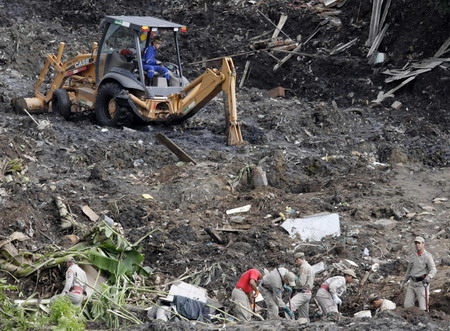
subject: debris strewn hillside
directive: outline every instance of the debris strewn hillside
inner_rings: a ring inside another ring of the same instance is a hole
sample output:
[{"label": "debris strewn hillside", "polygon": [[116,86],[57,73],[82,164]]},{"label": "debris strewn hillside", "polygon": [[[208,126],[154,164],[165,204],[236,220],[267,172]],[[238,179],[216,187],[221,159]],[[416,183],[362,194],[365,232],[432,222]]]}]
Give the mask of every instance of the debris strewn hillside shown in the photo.
[{"label": "debris strewn hillside", "polygon": [[[248,268],[269,268],[282,265],[293,269],[293,251],[303,250],[311,264],[325,262],[326,270],[317,275],[316,286],[325,278],[336,274],[346,259],[356,263],[361,282],[352,287],[345,298],[339,327],[356,330],[361,328],[400,329],[446,328],[450,312],[449,254],[450,234],[450,143],[450,65],[448,47],[437,53],[449,38],[450,13],[441,1],[393,1],[384,20],[388,26],[377,50],[386,59],[373,65],[366,42],[371,32],[372,3],[368,1],[339,1],[339,6],[327,8],[319,1],[114,1],[36,1],[26,2],[0,4],[0,111],[0,217],[1,241],[17,231],[31,239],[11,242],[20,253],[40,253],[65,249],[64,236],[81,232],[61,229],[61,217],[54,199],[61,197],[75,221],[91,228],[94,224],[83,210],[83,205],[122,224],[124,235],[132,244],[153,230],[142,242],[144,264],[153,268],[153,275],[144,281],[156,291],[168,291],[171,282],[179,278],[207,289],[209,295],[228,306],[230,294],[239,276]],[[177,127],[153,126],[142,128],[103,128],[96,125],[93,114],[80,114],[69,122],[53,114],[26,116],[14,113],[12,103],[15,97],[30,96],[46,54],[56,52],[59,41],[67,42],[65,57],[89,48],[99,37],[98,25],[106,15],[152,15],[188,25],[180,45],[188,79],[195,79],[203,70],[202,65],[192,63],[233,54],[238,74],[238,109],[246,146],[226,147],[222,99],[216,98],[197,115]],[[438,266],[438,275],[431,285],[430,314],[402,309],[404,294],[399,287],[416,234],[424,236]],[[298,218],[324,212],[339,214],[340,235],[307,242],[292,237],[279,225],[287,218]],[[37,291],[43,299],[61,290],[63,270],[58,267],[17,280],[5,271],[0,276],[17,285],[26,297]],[[369,294],[377,292],[401,306],[397,311],[369,321],[355,321],[352,314],[363,309]],[[166,135],[187,152],[198,164],[182,163],[154,138],[158,132]],[[407,72],[416,72],[415,78],[386,98],[387,92],[406,80],[384,80]],[[266,175],[268,185],[255,187],[254,177],[260,170]],[[288,15],[277,39],[270,39],[282,15]],[[279,329],[295,328],[294,322],[280,321],[268,326]],[[251,204],[249,212],[228,215],[225,211]],[[189,322],[172,322],[171,330],[193,328]],[[154,302],[158,294],[143,295],[139,304]],[[286,97],[270,96],[269,90],[279,87]],[[151,329],[167,329],[167,324],[152,322]],[[316,321],[312,328],[321,329],[330,324]],[[251,322],[246,328],[258,328],[264,322]],[[229,330],[243,327],[230,325]]]}]

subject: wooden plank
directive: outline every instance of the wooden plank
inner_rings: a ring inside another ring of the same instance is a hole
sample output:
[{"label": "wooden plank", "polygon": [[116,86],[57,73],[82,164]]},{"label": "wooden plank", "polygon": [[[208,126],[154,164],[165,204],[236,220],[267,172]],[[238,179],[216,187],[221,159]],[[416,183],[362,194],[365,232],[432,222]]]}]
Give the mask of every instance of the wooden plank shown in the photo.
[{"label": "wooden plank", "polygon": [[390,9],[391,1],[393,0],[388,0],[385,6],[383,14],[380,21],[380,25],[378,26],[383,27],[388,13],[389,7]]},{"label": "wooden plank", "polygon": [[178,157],[178,159],[184,162],[191,162],[196,165],[196,162],[185,152],[167,137],[164,135],[160,133],[159,133],[155,135],[155,137],[160,143],[164,145],[173,153]]},{"label": "wooden plank", "polygon": [[242,229],[228,228],[217,228],[214,230],[225,232],[246,232],[247,230]]},{"label": "wooden plank", "polygon": [[414,76],[414,77],[420,74],[430,71],[432,69],[422,69],[413,71],[407,72],[405,72],[405,74],[400,75],[388,78],[384,81],[388,83],[393,81],[403,79]]},{"label": "wooden plank", "polygon": [[303,44],[299,44],[293,51],[282,59],[279,63],[274,66],[273,70],[274,72],[278,70],[281,66],[291,58],[294,54],[296,52],[301,48]]},{"label": "wooden plank", "polygon": [[239,88],[242,88],[244,84],[245,80],[247,76],[250,65],[250,61],[246,61],[245,68],[244,66],[244,70],[239,86]]},{"label": "wooden plank", "polygon": [[330,52],[330,55],[332,55],[343,51],[349,48],[355,44],[358,39],[359,38],[356,38],[352,40],[345,44],[339,44],[334,47]]},{"label": "wooden plank", "polygon": [[265,53],[274,59],[278,62],[281,60],[279,59],[270,52],[266,51],[264,51]]},{"label": "wooden plank", "polygon": [[[277,28],[277,26],[274,22],[258,9],[255,10],[260,14],[266,19],[276,28]],[[286,37],[291,40],[293,39],[291,38],[281,30],[279,31]]]},{"label": "wooden plank", "polygon": [[370,57],[378,48],[381,43],[382,39],[383,39],[386,32],[389,26],[389,24],[386,24],[382,30],[376,37],[367,55],[367,57]]},{"label": "wooden plank", "polygon": [[99,218],[99,217],[89,206],[85,205],[83,206],[82,207],[82,211],[92,222],[96,222]]},{"label": "wooden plank", "polygon": [[432,58],[423,61],[417,64],[414,64],[412,67],[416,69],[431,69],[436,67],[443,63],[446,60],[442,58],[434,59],[436,58]]},{"label": "wooden plank", "polygon": [[374,30],[376,17],[376,12],[378,4],[378,0],[373,0],[372,6],[371,19],[369,29],[369,34],[368,39],[366,42],[366,46],[371,46],[375,37],[376,34]]},{"label": "wooden plank", "polygon": [[[254,41],[259,39],[265,36],[270,34],[272,32],[270,31],[266,31],[261,34],[248,39],[248,41]],[[268,40],[270,40],[269,38]]]},{"label": "wooden plank", "polygon": [[224,242],[220,236],[213,230],[215,229],[208,228],[204,228],[205,231],[215,243],[220,244],[224,244]]},{"label": "wooden plank", "polygon": [[277,38],[287,20],[288,16],[284,14],[283,13],[280,17],[278,24],[271,38],[273,40]]},{"label": "wooden plank", "polygon": [[374,29],[373,33],[374,33],[373,37],[375,38],[378,34],[380,29],[380,21],[381,11],[383,0],[378,0],[377,5],[376,11],[375,24],[373,29]]},{"label": "wooden plank", "polygon": [[402,87],[407,84],[411,81],[415,79],[416,76],[415,76],[407,79],[400,84],[396,87],[392,89],[385,93],[383,92],[379,93],[376,100],[373,100],[372,103],[379,103],[385,99],[385,98],[393,96],[394,91],[395,92]]},{"label": "wooden plank", "polygon": [[435,54],[434,57],[438,57],[442,56],[442,55],[450,50],[449,48],[450,46],[450,37],[449,37],[438,50]]}]

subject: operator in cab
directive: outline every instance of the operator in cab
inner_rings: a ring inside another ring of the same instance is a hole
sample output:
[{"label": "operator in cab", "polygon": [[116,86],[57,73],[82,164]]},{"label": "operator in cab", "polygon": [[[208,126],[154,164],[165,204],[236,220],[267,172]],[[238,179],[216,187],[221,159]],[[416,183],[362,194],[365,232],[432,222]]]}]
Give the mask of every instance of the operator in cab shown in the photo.
[{"label": "operator in cab", "polygon": [[147,78],[152,79],[156,72],[168,80],[170,80],[169,71],[168,69],[161,65],[161,61],[156,60],[157,51],[160,49],[162,42],[159,37],[155,37],[150,46],[146,48],[144,53],[143,60],[143,67],[144,71],[147,71]]}]

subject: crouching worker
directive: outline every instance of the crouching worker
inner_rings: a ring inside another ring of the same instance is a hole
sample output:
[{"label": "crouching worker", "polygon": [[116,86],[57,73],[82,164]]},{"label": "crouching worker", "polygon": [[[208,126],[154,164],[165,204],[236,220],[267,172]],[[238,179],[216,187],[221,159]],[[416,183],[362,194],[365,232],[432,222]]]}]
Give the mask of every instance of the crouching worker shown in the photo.
[{"label": "crouching worker", "polygon": [[347,284],[351,284],[356,277],[355,271],[351,269],[347,269],[343,271],[343,276],[335,276],[328,279],[322,284],[316,295],[316,298],[324,316],[328,315],[330,313],[339,313],[338,305],[342,304],[341,296],[345,293]]},{"label": "crouching worker", "polygon": [[387,310],[393,310],[396,308],[396,304],[393,302],[389,300],[383,298],[375,294],[371,294],[369,297],[368,301],[370,306],[370,308],[375,310],[375,316],[376,316],[381,312]]},{"label": "crouching worker", "polygon": [[283,292],[287,292],[292,293],[292,287],[295,286],[295,275],[291,272],[285,268],[281,267],[275,269],[263,277],[262,283],[259,289],[264,300],[267,306],[267,312],[268,314],[267,319],[280,319],[279,312],[279,308],[281,308],[291,317],[293,317],[293,313],[285,304],[282,299]]},{"label": "crouching worker", "polygon": [[78,266],[74,257],[69,257],[66,261],[67,266],[65,286],[61,294],[62,295],[67,295],[72,302],[76,306],[80,306],[83,300],[83,293],[85,292],[87,285],[87,277],[85,271]]},{"label": "crouching worker", "polygon": [[263,278],[263,274],[256,269],[249,269],[242,275],[237,283],[235,288],[233,289],[231,298],[235,306],[234,307],[235,316],[242,322],[250,320],[252,315],[251,311],[253,310],[255,303],[255,298],[259,292],[257,285],[259,281]]}]

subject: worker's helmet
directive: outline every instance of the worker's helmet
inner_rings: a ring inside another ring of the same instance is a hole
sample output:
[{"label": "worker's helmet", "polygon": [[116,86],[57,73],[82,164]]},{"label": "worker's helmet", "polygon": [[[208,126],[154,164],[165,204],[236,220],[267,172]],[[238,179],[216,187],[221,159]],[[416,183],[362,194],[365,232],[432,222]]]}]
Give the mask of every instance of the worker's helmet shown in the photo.
[{"label": "worker's helmet", "polygon": [[369,304],[371,304],[375,301],[381,298],[376,294],[370,294],[368,300]]},{"label": "worker's helmet", "polygon": [[425,239],[421,236],[416,236],[414,241],[416,242],[423,243],[425,242]]},{"label": "worker's helmet", "polygon": [[66,260],[66,262],[76,262],[75,258],[73,256],[69,256]]},{"label": "worker's helmet", "polygon": [[349,275],[353,277],[353,278],[357,278],[355,271],[352,269],[345,269],[347,270],[343,270],[343,274],[345,275]]},{"label": "worker's helmet", "polygon": [[294,286],[296,285],[295,280],[295,274],[293,272],[289,271],[287,271],[285,275],[285,276],[287,279],[289,286]]}]

